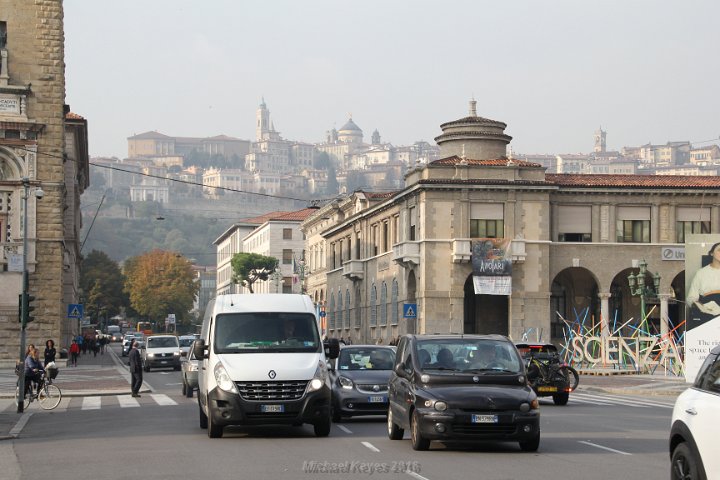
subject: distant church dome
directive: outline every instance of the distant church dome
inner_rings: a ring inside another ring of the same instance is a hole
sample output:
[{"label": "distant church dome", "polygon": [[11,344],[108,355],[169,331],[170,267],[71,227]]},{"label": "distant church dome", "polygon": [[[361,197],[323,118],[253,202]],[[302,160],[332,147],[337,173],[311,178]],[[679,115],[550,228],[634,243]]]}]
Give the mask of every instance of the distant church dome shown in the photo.
[{"label": "distant church dome", "polygon": [[351,116],[348,121],[338,131],[338,141],[345,143],[362,143],[363,139],[363,132],[353,121]]}]

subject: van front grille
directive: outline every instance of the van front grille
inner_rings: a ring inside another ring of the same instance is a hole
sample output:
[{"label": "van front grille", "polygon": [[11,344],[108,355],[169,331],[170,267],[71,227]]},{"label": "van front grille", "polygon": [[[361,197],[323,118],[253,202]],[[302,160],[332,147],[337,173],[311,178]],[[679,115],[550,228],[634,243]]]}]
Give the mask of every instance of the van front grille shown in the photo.
[{"label": "van front grille", "polygon": [[235,382],[242,398],[246,400],[258,401],[277,400],[295,400],[299,399],[303,396],[307,386],[308,381],[305,380],[301,381],[284,381],[262,382]]}]

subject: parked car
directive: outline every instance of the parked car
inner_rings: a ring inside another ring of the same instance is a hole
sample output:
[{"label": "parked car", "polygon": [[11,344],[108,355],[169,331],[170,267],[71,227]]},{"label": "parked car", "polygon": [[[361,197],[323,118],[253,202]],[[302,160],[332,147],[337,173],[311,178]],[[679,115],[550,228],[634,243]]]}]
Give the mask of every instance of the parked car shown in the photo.
[{"label": "parked car", "polygon": [[191,398],[193,395],[193,391],[198,388],[198,367],[199,363],[191,346],[187,356],[181,359],[182,383],[182,392],[186,397]]},{"label": "parked car", "polygon": [[145,338],[145,344],[142,348],[141,353],[143,368],[145,372],[149,372],[153,368],[172,368],[178,371],[181,369],[180,360],[180,351],[178,337],[171,335],[150,335]]},{"label": "parked car", "polygon": [[336,366],[331,366],[330,372],[331,386],[331,407],[332,421],[339,422],[344,417],[367,415],[386,415],[388,406],[387,388],[391,372],[395,362],[395,352],[394,347],[369,345],[342,346]]},{"label": "parked car", "polygon": [[416,450],[428,450],[432,440],[463,441],[517,441],[523,451],[537,451],[540,441],[540,414],[537,396],[527,383],[523,361],[514,345],[507,337],[496,335],[406,335],[400,339],[397,349],[396,362],[389,381],[389,408],[387,420],[388,437],[393,440],[402,440],[405,429],[410,429],[412,447]]},{"label": "parked car", "polygon": [[576,389],[579,383],[579,376],[577,371],[572,367],[561,361],[557,348],[553,343],[517,343],[516,347],[524,360],[527,371],[528,383],[539,397],[552,396],[555,405],[564,405],[568,403],[570,393]]},{"label": "parked car", "polygon": [[717,429],[720,424],[720,346],[715,346],[706,358],[692,386],[679,395],[675,403],[672,416],[669,443],[669,451],[671,459],[671,479],[676,480],[680,479],[693,480],[697,479],[716,480],[720,479],[720,458],[717,454]]}]

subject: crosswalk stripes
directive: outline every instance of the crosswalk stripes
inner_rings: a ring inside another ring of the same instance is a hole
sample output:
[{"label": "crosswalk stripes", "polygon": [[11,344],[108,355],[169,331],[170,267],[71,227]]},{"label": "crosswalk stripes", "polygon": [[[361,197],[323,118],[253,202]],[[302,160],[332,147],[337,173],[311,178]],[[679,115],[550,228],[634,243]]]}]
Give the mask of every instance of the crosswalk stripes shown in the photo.
[{"label": "crosswalk stripes", "polygon": [[635,408],[659,408],[672,409],[674,404],[666,402],[636,398],[609,394],[591,394],[574,392],[570,394],[569,403],[606,406],[625,406]]},{"label": "crosswalk stripes", "polygon": [[84,397],[82,403],[82,410],[93,410],[101,408],[101,397]]}]

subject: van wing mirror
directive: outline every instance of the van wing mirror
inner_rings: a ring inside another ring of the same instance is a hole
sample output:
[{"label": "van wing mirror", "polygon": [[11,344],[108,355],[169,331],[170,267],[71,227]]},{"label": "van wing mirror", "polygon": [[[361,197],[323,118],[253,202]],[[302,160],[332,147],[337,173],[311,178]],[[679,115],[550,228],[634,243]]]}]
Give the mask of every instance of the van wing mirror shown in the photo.
[{"label": "van wing mirror", "polygon": [[339,355],[340,345],[338,339],[334,338],[328,339],[324,345],[325,354],[327,358],[332,359],[336,359]]},{"label": "van wing mirror", "polygon": [[194,342],[193,347],[193,353],[197,360],[201,360],[206,358],[206,348],[204,340],[199,339]]}]

